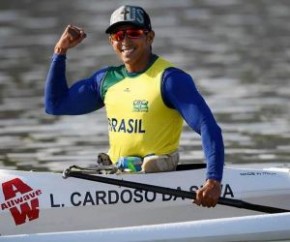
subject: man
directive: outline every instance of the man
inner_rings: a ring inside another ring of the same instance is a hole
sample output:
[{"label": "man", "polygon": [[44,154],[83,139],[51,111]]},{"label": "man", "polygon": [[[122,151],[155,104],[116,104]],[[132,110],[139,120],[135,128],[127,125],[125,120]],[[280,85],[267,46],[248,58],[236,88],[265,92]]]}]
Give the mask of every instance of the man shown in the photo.
[{"label": "man", "polygon": [[108,154],[111,161],[115,164],[127,166],[121,162],[125,159],[140,157],[142,164],[142,171],[151,172],[175,170],[178,160],[178,147],[184,119],[191,128],[201,135],[207,166],[206,181],[201,189],[197,190],[196,204],[209,207],[215,206],[221,193],[220,182],[222,178],[224,159],[224,149],[221,131],[214,118],[209,108],[197,90],[191,77],[186,73],[162,58],[152,53],[152,44],[155,36],[148,14],[141,7],[125,5],[115,10],[111,16],[110,24],[106,31],[109,37],[109,42],[118,57],[122,60],[123,65],[116,67],[111,66],[99,70],[90,77],[77,82],[68,88],[65,73],[65,61],[67,51],[82,42],[86,36],[84,30],[75,26],[68,26],[55,46],[54,53],[46,82],[45,93],[45,105],[47,113],[57,115],[76,115],[88,113],[96,110],[105,107],[108,118],[110,148]]}]

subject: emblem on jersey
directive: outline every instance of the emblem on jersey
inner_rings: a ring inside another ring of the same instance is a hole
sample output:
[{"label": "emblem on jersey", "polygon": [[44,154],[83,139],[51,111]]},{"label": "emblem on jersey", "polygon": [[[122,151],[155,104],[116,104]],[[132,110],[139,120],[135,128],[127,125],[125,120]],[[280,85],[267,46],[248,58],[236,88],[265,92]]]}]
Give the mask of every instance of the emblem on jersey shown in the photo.
[{"label": "emblem on jersey", "polygon": [[134,100],[133,103],[133,112],[148,112],[149,107],[148,106],[148,101],[146,100]]}]

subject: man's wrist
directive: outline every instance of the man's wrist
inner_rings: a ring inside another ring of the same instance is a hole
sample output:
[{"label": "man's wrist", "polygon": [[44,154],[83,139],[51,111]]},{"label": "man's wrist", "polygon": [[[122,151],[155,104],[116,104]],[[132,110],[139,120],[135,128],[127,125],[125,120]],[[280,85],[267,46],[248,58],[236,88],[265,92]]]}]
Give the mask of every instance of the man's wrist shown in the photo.
[{"label": "man's wrist", "polygon": [[206,184],[208,184],[214,186],[221,186],[221,182],[217,180],[213,179],[208,179],[206,180]]},{"label": "man's wrist", "polygon": [[66,55],[67,49],[66,49],[56,46],[54,49],[54,53],[60,55]]}]

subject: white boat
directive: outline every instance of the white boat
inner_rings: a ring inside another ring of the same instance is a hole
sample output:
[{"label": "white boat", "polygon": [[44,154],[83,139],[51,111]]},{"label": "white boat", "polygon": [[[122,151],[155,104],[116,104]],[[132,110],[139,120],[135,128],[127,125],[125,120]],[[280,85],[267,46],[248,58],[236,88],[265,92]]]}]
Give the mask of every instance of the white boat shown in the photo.
[{"label": "white boat", "polygon": [[255,215],[242,217],[215,219],[189,222],[139,226],[119,228],[91,230],[35,234],[7,236],[0,237],[0,241],[7,242],[53,242],[57,241],[62,242],[77,242],[81,241],[92,242],[100,241],[105,242],[159,242],[187,242],[191,241],[196,242],[222,242],[271,241],[289,241],[290,235],[289,225],[290,223],[290,213],[282,213],[284,214],[264,215]]},{"label": "white boat", "polygon": [[[289,221],[289,213],[284,213],[272,215],[266,215],[262,212],[246,209],[249,204],[259,205],[267,211],[268,207],[290,210],[290,172],[288,168],[274,168],[254,169],[225,167],[223,182],[222,197],[228,199],[242,200],[246,202],[244,208],[236,208],[231,206],[219,205],[211,209],[199,207],[193,204],[190,199],[180,197],[176,195],[162,194],[155,191],[136,189],[70,177],[64,180],[61,173],[8,170],[0,170],[0,181],[1,185],[0,198],[1,209],[0,214],[0,231],[2,240],[8,235],[13,235],[15,239],[28,234],[32,240],[35,233],[46,233],[58,235],[78,233],[83,234],[101,234],[111,230],[116,231],[131,231],[133,227],[148,229],[153,226],[173,226],[182,228],[183,224],[193,228],[202,222],[210,230],[214,226],[216,219],[222,220],[217,223],[237,224],[247,218],[254,221],[263,220],[267,225],[260,227],[260,233],[267,226],[271,228],[277,219],[283,225],[283,220]],[[203,184],[205,177],[205,169],[190,169],[171,172],[144,174],[125,174],[97,175],[106,179],[115,179],[119,181],[138,182],[145,186],[146,184],[186,191],[194,191]],[[290,238],[289,234],[280,232],[276,229],[273,234]],[[244,222],[244,231],[251,231],[251,223]],[[221,232],[216,231],[216,236]],[[23,234],[19,237],[14,235]]]}]

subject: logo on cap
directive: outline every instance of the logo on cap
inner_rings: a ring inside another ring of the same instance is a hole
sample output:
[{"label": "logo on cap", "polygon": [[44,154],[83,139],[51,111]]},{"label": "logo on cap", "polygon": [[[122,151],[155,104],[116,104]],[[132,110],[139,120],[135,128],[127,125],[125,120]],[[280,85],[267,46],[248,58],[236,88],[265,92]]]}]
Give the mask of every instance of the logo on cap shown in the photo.
[{"label": "logo on cap", "polygon": [[136,23],[140,25],[144,25],[145,23],[144,16],[144,12],[141,8],[137,7],[126,6],[122,6],[122,7],[116,10],[112,15],[110,23],[111,25],[118,22],[123,21],[127,21]]},{"label": "logo on cap", "polygon": [[131,24],[151,30],[151,23],[150,19],[148,15],[143,8],[136,6],[134,6],[124,5],[115,10],[111,16],[110,21],[110,26],[107,28],[106,33],[110,33],[114,28],[121,25],[122,24]]}]

